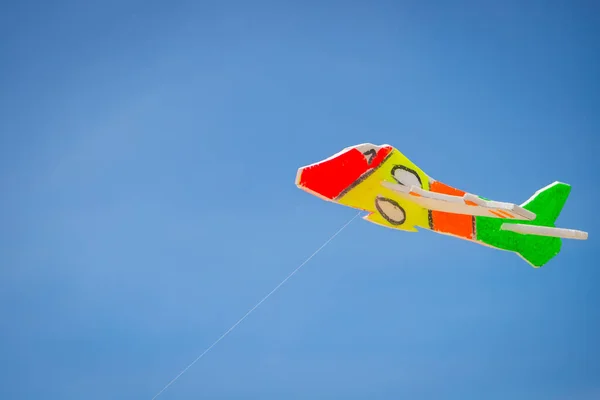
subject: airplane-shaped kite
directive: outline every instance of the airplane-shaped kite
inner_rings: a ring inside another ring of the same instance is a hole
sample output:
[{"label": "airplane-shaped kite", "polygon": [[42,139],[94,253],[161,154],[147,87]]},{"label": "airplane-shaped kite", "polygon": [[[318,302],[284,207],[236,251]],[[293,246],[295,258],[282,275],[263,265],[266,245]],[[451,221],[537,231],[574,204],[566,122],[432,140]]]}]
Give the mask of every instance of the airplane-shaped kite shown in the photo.
[{"label": "airplane-shaped kite", "polygon": [[299,188],[322,199],[369,212],[364,218],[369,222],[400,230],[416,232],[418,227],[453,236],[491,247],[516,253],[534,267],[541,267],[559,253],[562,243],[561,238],[587,240],[587,232],[568,229],[556,228],[554,224],[568,197],[571,187],[565,183],[555,182],[539,190],[528,200],[520,205],[490,200],[452,187],[431,178],[393,146],[366,143],[346,148],[325,160],[300,168],[297,173],[296,184]]}]

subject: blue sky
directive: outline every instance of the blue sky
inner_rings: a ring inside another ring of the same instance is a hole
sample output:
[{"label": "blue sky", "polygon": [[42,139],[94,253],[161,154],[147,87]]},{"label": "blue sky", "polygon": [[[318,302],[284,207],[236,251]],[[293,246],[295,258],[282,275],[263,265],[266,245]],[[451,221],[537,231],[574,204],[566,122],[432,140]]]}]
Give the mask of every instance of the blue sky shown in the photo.
[{"label": "blue sky", "polygon": [[490,198],[521,203],[536,190],[558,179],[574,186],[558,225],[591,232],[588,242],[565,241],[562,253],[543,268],[535,271],[517,256],[428,232],[400,233],[357,220],[158,399],[553,399],[591,400],[600,397],[600,304],[597,226],[599,97],[598,8],[589,1],[334,2],[69,1],[4,3],[0,15],[0,116],[0,355],[0,399],[149,399],[352,216],[355,212],[312,197],[294,187],[295,169],[361,142],[394,144],[434,178]]}]

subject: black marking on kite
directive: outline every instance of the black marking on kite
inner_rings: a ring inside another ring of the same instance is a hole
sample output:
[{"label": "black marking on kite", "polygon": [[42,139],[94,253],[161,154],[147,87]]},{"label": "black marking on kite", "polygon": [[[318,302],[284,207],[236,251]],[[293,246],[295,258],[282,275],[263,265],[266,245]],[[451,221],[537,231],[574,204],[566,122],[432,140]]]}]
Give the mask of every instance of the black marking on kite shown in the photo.
[{"label": "black marking on kite", "polygon": [[434,224],[432,210],[428,209],[428,218],[429,226],[431,230],[434,230]]},{"label": "black marking on kite", "polygon": [[414,170],[403,165],[396,165],[392,168],[391,173],[393,178],[400,184],[404,186],[406,186],[395,177],[395,171],[399,169],[405,170],[406,171],[414,175],[417,179],[418,180],[421,187],[422,189],[422,181],[418,173]]},{"label": "black marking on kite", "polygon": [[[387,198],[381,196],[377,196],[375,200],[375,204],[376,208],[382,217],[391,224],[396,226],[401,225],[406,221],[406,212],[395,200]],[[384,202],[391,205],[398,210],[402,212],[402,219],[396,219],[389,216],[382,208],[380,204]]]},{"label": "black marking on kite", "polygon": [[393,153],[394,152],[390,152],[382,161],[377,167],[369,169],[369,170],[364,173],[356,180],[352,183],[339,194],[337,195],[335,199],[336,201],[340,199],[350,191],[361,183],[365,180],[381,167]]},{"label": "black marking on kite", "polygon": [[367,151],[362,154],[366,157],[368,165],[372,165],[370,164],[372,163],[374,158],[376,157],[377,153],[375,149],[371,149]]},{"label": "black marking on kite", "polygon": [[374,169],[369,170],[364,173],[341,192],[340,193],[336,198],[336,200],[340,199],[342,197],[366,179],[376,171],[375,167]]}]

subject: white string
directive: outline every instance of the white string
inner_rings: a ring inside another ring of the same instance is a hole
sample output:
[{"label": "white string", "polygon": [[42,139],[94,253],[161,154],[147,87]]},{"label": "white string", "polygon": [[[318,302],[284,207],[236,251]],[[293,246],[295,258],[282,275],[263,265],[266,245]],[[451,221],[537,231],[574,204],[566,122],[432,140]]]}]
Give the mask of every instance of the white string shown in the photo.
[{"label": "white string", "polygon": [[296,273],[315,256],[324,248],[356,218],[360,215],[362,211],[360,211],[346,223],[310,256],[292,272],[271,291],[264,297],[241,318],[223,334],[174,378],[159,392],[151,400],[155,399],[160,395],[190,368],[224,338],[244,320],[248,316],[255,310]]}]

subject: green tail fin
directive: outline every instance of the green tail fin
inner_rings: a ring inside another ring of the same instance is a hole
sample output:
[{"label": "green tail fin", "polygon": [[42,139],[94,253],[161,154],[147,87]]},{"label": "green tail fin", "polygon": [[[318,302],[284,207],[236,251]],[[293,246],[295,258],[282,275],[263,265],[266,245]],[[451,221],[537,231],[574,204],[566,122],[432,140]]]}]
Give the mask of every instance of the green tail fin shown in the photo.
[{"label": "green tail fin", "polygon": [[[477,240],[492,246],[517,253],[534,267],[541,267],[558,254],[561,250],[562,242],[561,238],[522,234],[514,232],[500,230],[500,226],[508,221],[501,219],[482,217],[476,217],[476,224]],[[553,227],[570,193],[571,187],[567,183],[555,182],[535,192],[531,198],[520,206],[535,213],[537,217],[532,221],[519,221],[517,223]]]},{"label": "green tail fin", "polygon": [[520,206],[535,213],[537,217],[534,221],[536,225],[553,226],[556,220],[560,214],[566,202],[571,190],[570,185],[559,182],[555,182],[539,190],[527,201]]},{"label": "green tail fin", "polygon": [[[560,214],[566,202],[571,190],[570,185],[558,181],[539,190],[527,201],[520,206],[536,214],[536,219],[528,223],[535,225],[554,227],[556,220]],[[535,267],[541,267],[558,254],[561,250],[562,242],[560,238],[515,234],[521,236],[518,241],[523,242],[519,247],[518,253],[527,261]]]}]

